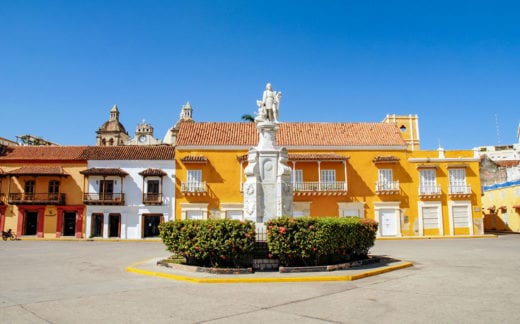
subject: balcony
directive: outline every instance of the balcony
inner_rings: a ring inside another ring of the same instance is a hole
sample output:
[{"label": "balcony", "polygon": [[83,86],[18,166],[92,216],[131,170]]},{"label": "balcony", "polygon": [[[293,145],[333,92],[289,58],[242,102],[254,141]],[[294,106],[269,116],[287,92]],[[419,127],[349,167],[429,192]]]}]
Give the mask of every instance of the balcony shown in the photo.
[{"label": "balcony", "polygon": [[392,195],[399,194],[400,186],[400,185],[399,181],[378,181],[375,186],[376,188],[376,194],[381,195]]},{"label": "balcony", "polygon": [[314,196],[337,195],[347,195],[347,182],[298,182],[293,184],[293,196]]},{"label": "balcony", "polygon": [[24,204],[31,205],[29,204],[36,205],[65,205],[65,200],[66,194],[62,193],[10,193],[8,196],[8,204],[19,205]]},{"label": "balcony", "polygon": [[450,198],[468,198],[471,196],[472,192],[471,186],[463,185],[452,186],[450,185],[448,189],[449,194]]},{"label": "balcony", "polygon": [[162,194],[156,193],[144,193],[143,196],[143,204],[148,205],[162,205],[163,201],[162,200]]},{"label": "balcony", "polygon": [[420,186],[419,189],[419,198],[424,199],[440,199],[441,195],[441,189],[439,185],[429,185],[427,186]]},{"label": "balcony", "polygon": [[207,186],[205,181],[201,181],[203,182],[185,182],[181,183],[181,192],[186,196],[206,196],[207,194]]},{"label": "balcony", "polygon": [[83,198],[83,202],[87,205],[124,205],[124,194],[122,193],[85,193]]}]

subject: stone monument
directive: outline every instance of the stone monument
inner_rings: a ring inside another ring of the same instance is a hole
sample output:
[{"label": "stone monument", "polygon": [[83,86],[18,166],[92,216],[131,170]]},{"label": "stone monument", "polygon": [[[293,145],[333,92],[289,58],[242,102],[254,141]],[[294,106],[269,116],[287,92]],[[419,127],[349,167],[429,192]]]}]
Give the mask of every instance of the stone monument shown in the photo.
[{"label": "stone monument", "polygon": [[244,200],[244,215],[246,220],[257,222],[257,227],[270,219],[285,216],[292,216],[293,194],[291,180],[291,169],[288,165],[288,153],[286,149],[277,147],[276,142],[276,136],[279,126],[278,118],[279,114],[279,106],[281,98],[281,92],[272,91],[271,83],[267,83],[262,100],[257,100],[258,111],[256,115],[255,122],[259,137],[258,145],[250,149],[248,153],[248,164],[245,169]]}]

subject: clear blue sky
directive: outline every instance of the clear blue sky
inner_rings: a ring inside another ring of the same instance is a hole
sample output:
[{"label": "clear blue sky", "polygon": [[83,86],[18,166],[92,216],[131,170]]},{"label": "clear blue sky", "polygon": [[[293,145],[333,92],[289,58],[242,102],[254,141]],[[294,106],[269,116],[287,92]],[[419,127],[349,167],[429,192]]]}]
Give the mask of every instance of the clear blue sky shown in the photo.
[{"label": "clear blue sky", "polygon": [[[476,146],[517,143],[516,133],[520,118],[520,3],[516,1],[233,1],[97,1],[20,1],[2,0],[0,7],[0,136],[14,140],[16,135],[31,134],[65,145],[94,145],[97,128],[108,119],[111,107],[117,103],[121,113],[121,120],[131,135],[142,118],[154,126],[155,136],[162,139],[167,129],[177,121],[181,106],[189,99],[194,109],[194,118],[198,121],[239,121],[242,114],[253,114],[267,81],[283,94],[279,115],[282,121],[353,122],[379,122],[388,114],[415,114],[419,116],[422,149],[437,149],[439,142],[447,149],[470,149]],[[499,122],[499,137],[495,121]]]}]

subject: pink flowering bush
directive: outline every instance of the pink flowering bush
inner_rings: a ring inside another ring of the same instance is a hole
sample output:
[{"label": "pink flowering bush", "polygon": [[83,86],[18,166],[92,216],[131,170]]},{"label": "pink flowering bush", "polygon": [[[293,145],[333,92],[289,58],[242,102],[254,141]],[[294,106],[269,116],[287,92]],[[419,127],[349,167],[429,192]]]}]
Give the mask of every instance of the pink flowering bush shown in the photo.
[{"label": "pink flowering bush", "polygon": [[255,225],[251,222],[243,222],[236,220],[223,219],[225,220],[194,220],[172,221],[160,224],[160,236],[168,251],[180,256],[185,257],[186,263],[190,265],[218,267],[232,267],[251,266],[251,256],[254,248],[255,236]]},{"label": "pink flowering bush", "polygon": [[283,217],[266,222],[267,234],[267,242],[270,254],[274,257],[279,257],[280,265],[289,266],[317,265],[339,263],[357,259],[366,258],[369,250],[374,244],[378,225],[375,221],[368,219],[361,219],[356,217],[336,218],[298,218]]}]

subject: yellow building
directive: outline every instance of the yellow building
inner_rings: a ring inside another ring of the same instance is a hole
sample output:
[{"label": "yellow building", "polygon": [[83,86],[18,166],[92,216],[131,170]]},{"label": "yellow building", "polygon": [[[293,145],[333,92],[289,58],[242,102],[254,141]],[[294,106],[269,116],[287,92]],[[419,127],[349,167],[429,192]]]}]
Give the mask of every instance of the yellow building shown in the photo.
[{"label": "yellow building", "polygon": [[[334,217],[353,216],[374,219],[380,223],[379,236],[385,237],[472,235],[482,234],[483,230],[480,195],[479,160],[473,157],[473,151],[421,151],[417,115],[399,116],[391,115],[380,123],[280,123],[276,139],[278,146],[287,148],[289,155],[289,164],[293,171],[293,216]],[[247,165],[246,153],[259,142],[255,123],[194,122],[190,119],[176,124],[173,141],[176,145],[176,214],[178,219],[237,218],[243,219],[243,204],[242,185],[245,180],[244,170]]]},{"label": "yellow building", "polygon": [[520,180],[505,182],[501,184],[497,184],[484,187],[482,202],[485,229],[495,231],[505,231],[520,232]]},{"label": "yellow building", "polygon": [[87,161],[80,157],[85,147],[41,146],[9,146],[4,149],[0,157],[0,229],[4,230],[11,229],[19,236],[43,238],[58,238],[64,236],[82,238],[84,223],[84,208],[82,192],[83,177],[79,172],[87,167]]}]

